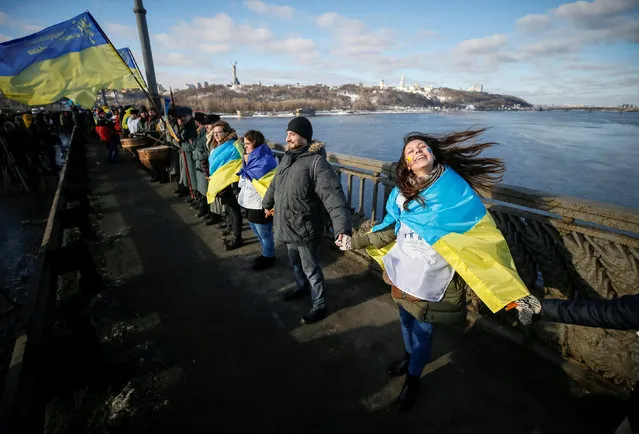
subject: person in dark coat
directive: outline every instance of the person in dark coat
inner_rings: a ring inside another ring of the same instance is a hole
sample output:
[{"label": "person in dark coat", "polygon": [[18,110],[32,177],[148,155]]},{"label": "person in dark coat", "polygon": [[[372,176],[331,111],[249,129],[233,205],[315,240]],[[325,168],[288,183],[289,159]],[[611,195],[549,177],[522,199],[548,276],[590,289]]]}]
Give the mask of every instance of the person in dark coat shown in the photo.
[{"label": "person in dark coat", "polygon": [[197,124],[197,136],[194,143],[192,154],[196,175],[196,183],[194,187],[197,202],[194,205],[197,217],[209,217],[210,212],[206,197],[208,185],[208,162],[209,150],[207,142],[207,133],[213,130],[213,125],[220,117],[215,115],[206,114],[202,112],[195,112],[194,117]]},{"label": "person in dark coat", "polygon": [[326,152],[324,144],[313,140],[313,127],[306,117],[297,117],[289,122],[287,130],[287,150],[263,199],[263,205],[268,215],[274,214],[274,230],[275,240],[286,244],[296,281],[296,288],[284,295],[284,301],[293,300],[311,293],[312,309],[302,317],[302,324],[314,323],[324,318],[327,312],[323,275],[319,260],[319,250],[324,228],[324,207],[330,216],[336,241],[340,243],[347,240],[349,244],[352,230],[352,216],[338,176],[326,159]]},{"label": "person in dark coat", "polygon": [[534,319],[542,319],[547,321],[586,326],[622,330],[639,330],[639,294],[635,295],[628,295],[612,300],[571,300],[547,299],[539,300],[534,297],[516,301],[518,311],[529,310],[536,316],[528,320],[520,318],[524,324],[528,324]]},{"label": "person in dark coat", "polygon": [[[179,183],[181,187],[180,197],[185,193],[188,194],[196,190],[197,183],[195,166],[193,158],[193,152],[195,140],[198,136],[192,109],[188,107],[178,106],[176,109],[176,117],[181,127],[180,158],[179,162],[180,174],[180,178]],[[187,200],[188,204],[192,202],[196,199],[191,195]]]},{"label": "person in dark coat", "polygon": [[[542,299],[541,301],[534,297],[528,297],[524,300],[518,300],[516,309],[520,312],[531,311],[533,316],[525,315],[522,322],[526,325],[536,319],[567,324],[610,329],[635,331],[639,329],[639,294],[626,295],[613,300],[576,300]],[[627,417],[616,432],[621,433],[628,433],[627,428],[631,429],[633,433],[639,434],[639,381],[637,381],[630,395],[630,400],[626,403]]]}]

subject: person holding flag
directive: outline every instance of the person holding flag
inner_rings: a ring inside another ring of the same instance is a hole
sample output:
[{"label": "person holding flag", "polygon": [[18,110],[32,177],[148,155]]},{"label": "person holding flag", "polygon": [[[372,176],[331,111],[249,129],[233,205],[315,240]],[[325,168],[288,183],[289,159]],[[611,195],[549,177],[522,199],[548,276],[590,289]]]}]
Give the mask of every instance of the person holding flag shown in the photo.
[{"label": "person holding flag", "polygon": [[262,204],[262,200],[276,172],[277,162],[262,133],[255,130],[248,130],[244,136],[244,151],[242,167],[238,174],[240,178],[239,183],[240,192],[238,196],[238,204],[245,209],[249,225],[261,243],[262,249],[262,254],[255,258],[252,268],[256,271],[264,270],[275,264],[273,230],[273,215],[266,216]]},{"label": "person holding flag", "polygon": [[353,237],[351,248],[365,248],[384,270],[383,280],[391,286],[391,295],[398,306],[405,351],[404,357],[390,365],[388,372],[391,376],[406,375],[404,384],[396,401],[397,409],[404,410],[411,408],[419,393],[419,379],[423,369],[429,361],[434,324],[451,323],[464,320],[464,290],[467,285],[494,313],[520,300],[532,297],[518,274],[506,241],[483,204],[477,191],[490,188],[500,180],[505,169],[500,159],[479,157],[480,153],[494,143],[474,143],[467,146],[462,144],[477,137],[485,130],[472,130],[449,134],[441,137],[417,132],[405,136],[401,155],[396,165],[397,185],[390,194],[386,206],[387,214],[382,223],[373,227],[371,232]]}]

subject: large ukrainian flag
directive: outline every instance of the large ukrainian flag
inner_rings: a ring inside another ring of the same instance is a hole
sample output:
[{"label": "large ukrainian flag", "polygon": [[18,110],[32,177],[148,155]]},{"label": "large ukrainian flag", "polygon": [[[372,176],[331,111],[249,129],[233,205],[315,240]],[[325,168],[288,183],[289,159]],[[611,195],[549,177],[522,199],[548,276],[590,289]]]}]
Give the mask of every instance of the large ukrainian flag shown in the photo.
[{"label": "large ukrainian flag", "polygon": [[[464,179],[451,168],[447,168],[436,182],[420,194],[426,203],[424,207],[414,200],[409,204],[407,212],[396,203],[400,192],[396,186],[392,191],[386,205],[387,214],[382,223],[372,228],[373,232],[383,229],[394,223],[396,234],[402,221],[430,244],[455,270],[494,314],[511,302],[530,294],[518,274],[507,244],[503,236],[477,194]],[[381,258],[393,248],[395,241],[382,249],[368,248],[368,253],[383,267]]]},{"label": "large ukrainian flag", "polygon": [[277,167],[277,161],[268,145],[263,144],[254,149],[248,156],[248,161],[242,164],[242,168],[238,173],[239,177],[243,175],[249,179],[259,195],[263,198],[275,175]]},{"label": "large ukrainian flag", "polygon": [[0,89],[6,97],[31,105],[41,105],[55,102],[65,97],[84,107],[90,108],[95,103],[97,91],[106,87],[111,83],[131,75],[131,71],[115,49],[110,43],[90,13],[86,12],[70,20],[54,25],[34,34],[0,44]]},{"label": "large ukrainian flag", "polygon": [[209,172],[210,174],[207,193],[207,199],[208,203],[213,203],[218,193],[231,184],[240,180],[237,174],[242,165],[243,146],[239,139],[234,141],[230,140],[222,144],[215,148],[209,157]]}]

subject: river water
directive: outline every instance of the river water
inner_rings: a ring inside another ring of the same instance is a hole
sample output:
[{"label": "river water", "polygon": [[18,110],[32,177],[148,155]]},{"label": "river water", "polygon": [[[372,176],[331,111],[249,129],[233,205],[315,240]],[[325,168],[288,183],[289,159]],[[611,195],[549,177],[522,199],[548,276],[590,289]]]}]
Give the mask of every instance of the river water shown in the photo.
[{"label": "river water", "polygon": [[[449,113],[345,115],[341,116],[317,116],[312,118],[315,139],[326,141],[328,151],[396,162],[402,147],[402,135],[414,130],[432,133],[444,133],[472,128],[490,128],[484,135],[485,140],[498,142],[499,146],[490,149],[485,154],[502,158],[507,166],[504,183],[548,192],[639,209],[639,113],[563,111],[546,111],[542,112],[469,112]],[[290,118],[245,117],[241,119],[227,119],[240,135],[249,129],[260,129],[268,140],[284,144],[286,126]]]}]

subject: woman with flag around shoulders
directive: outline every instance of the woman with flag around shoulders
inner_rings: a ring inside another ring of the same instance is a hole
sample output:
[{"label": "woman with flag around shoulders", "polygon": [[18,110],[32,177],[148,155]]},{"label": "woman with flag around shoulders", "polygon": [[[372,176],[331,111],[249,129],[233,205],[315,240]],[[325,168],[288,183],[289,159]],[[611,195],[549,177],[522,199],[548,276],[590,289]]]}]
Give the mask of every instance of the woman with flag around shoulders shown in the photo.
[{"label": "woman with flag around shoulders", "polygon": [[480,153],[491,146],[493,142],[463,144],[478,137],[485,130],[472,130],[438,136],[416,132],[405,135],[401,156],[396,164],[397,185],[391,192],[386,205],[387,214],[382,223],[373,227],[371,232],[353,237],[352,248],[366,248],[368,252],[384,269],[383,280],[391,286],[393,299],[398,306],[405,351],[404,357],[389,366],[388,373],[392,376],[406,375],[404,384],[396,401],[397,409],[404,410],[411,408],[419,393],[419,379],[423,369],[430,359],[432,334],[435,324],[451,324],[465,320],[464,291],[467,285],[494,313],[516,301],[531,298],[528,290],[518,275],[506,241],[483,204],[478,191],[490,188],[500,180],[505,169],[501,159],[479,157]]},{"label": "woman with flag around shoulders", "polygon": [[218,195],[225,208],[227,221],[230,228],[229,237],[223,240],[226,250],[231,250],[242,246],[242,221],[241,208],[237,201],[236,189],[239,178],[237,174],[242,166],[242,157],[244,150],[242,143],[238,138],[236,133],[226,121],[220,120],[213,124],[213,136],[219,145],[211,152],[208,159],[209,163],[209,174],[207,194],[207,204],[213,203]]},{"label": "woman with flag around shoulders", "polygon": [[262,200],[276,172],[277,162],[262,133],[255,130],[248,130],[244,136],[244,152],[242,167],[238,173],[240,192],[238,196],[238,204],[246,210],[246,216],[252,230],[260,241],[262,248],[262,254],[255,259],[252,267],[256,272],[274,266],[275,258],[274,253],[273,220],[272,215],[266,216],[262,204]]}]

